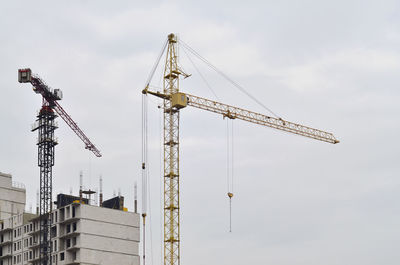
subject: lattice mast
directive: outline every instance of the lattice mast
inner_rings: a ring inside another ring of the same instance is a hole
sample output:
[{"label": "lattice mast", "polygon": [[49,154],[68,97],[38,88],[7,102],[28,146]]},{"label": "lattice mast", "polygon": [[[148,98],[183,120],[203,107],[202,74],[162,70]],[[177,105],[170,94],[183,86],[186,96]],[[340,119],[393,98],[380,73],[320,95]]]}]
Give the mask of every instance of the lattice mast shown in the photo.
[{"label": "lattice mast", "polygon": [[[180,223],[179,186],[179,115],[180,117],[179,108],[173,106],[170,99],[164,99],[164,188],[164,265],[180,265]],[[179,92],[179,75],[181,74],[178,67],[177,38],[173,33],[168,36],[168,42],[165,67],[164,72],[164,80],[163,87],[165,95],[172,95]]]},{"label": "lattice mast", "polygon": [[48,215],[52,209],[52,167],[54,166],[55,150],[57,143],[56,139],[54,137],[54,132],[57,127],[55,120],[57,116],[49,105],[47,101],[43,99],[43,104],[33,128],[32,131],[38,131],[38,139],[37,143],[38,147],[38,165],[40,169],[40,197],[39,201],[40,227],[40,250],[41,264],[48,265],[46,264],[51,264],[51,237],[50,233],[51,225],[50,219]]}]

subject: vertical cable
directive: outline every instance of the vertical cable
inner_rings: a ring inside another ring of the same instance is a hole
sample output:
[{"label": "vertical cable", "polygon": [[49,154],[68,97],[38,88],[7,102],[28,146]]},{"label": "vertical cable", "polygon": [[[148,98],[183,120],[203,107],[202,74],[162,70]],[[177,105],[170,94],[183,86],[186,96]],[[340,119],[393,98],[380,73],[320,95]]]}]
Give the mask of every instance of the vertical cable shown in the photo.
[{"label": "vertical cable", "polygon": [[[158,125],[159,123],[159,134],[160,138],[159,143],[160,141],[159,164],[159,175],[161,176],[164,174],[162,173],[163,167],[162,169],[163,161],[163,147],[164,149],[163,142],[163,136],[162,138],[163,133],[162,129],[163,124],[161,112],[162,110],[162,104],[161,102],[158,106],[159,110],[158,115],[159,113],[159,120]],[[162,244],[163,240],[163,232],[162,234],[163,228],[163,216],[164,215],[160,214],[160,264],[163,264],[164,257],[163,252],[164,249]],[[164,184],[163,178],[160,178],[160,186],[159,190],[160,198],[160,210],[163,209],[163,182]]]},{"label": "vertical cable", "polygon": [[229,147],[230,143],[229,138],[229,120],[227,117],[227,124],[226,128],[227,132],[227,163],[227,191],[229,194],[230,190],[230,164]]},{"label": "vertical cable", "polygon": [[[228,189],[227,193],[229,200],[229,232],[232,232],[232,207],[233,187],[233,121],[231,121],[231,129],[229,126],[229,118],[227,118],[227,189]],[[232,130],[231,132],[230,134],[230,130]]]},{"label": "vertical cable", "polygon": [[231,139],[231,191],[233,194],[234,190],[234,123],[232,119],[231,124],[231,134],[232,132]]},{"label": "vertical cable", "polygon": [[146,201],[147,197],[147,173],[146,169],[147,155],[147,97],[143,93],[142,98],[142,207],[143,229],[143,265],[145,265],[146,248],[146,234],[145,236],[146,228],[146,217],[147,205]]}]

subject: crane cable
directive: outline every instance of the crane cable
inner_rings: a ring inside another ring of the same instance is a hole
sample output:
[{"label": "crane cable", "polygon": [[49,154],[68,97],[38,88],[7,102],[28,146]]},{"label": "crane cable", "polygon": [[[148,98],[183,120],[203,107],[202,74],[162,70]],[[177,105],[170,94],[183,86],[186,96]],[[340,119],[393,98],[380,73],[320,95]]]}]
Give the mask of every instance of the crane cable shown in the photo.
[{"label": "crane cable", "polygon": [[153,67],[146,82],[145,88],[146,87],[148,87],[153,77],[156,70],[163,55],[166,49],[167,43],[168,45],[168,40],[166,39],[159,54],[155,63],[153,66]]},{"label": "crane cable", "polygon": [[[149,174],[147,165],[148,157],[148,119],[147,115],[148,103],[148,98],[146,94],[142,94],[142,206],[143,228],[143,265],[146,265],[146,238],[145,234],[146,230],[145,228],[146,224],[147,208],[147,196],[150,204],[150,193],[148,192],[150,188],[148,184],[148,176]],[[148,88],[153,77],[155,73],[168,44],[168,40],[166,39],[163,44],[162,48],[152,69],[145,84],[145,88]],[[153,246],[152,237],[152,232],[150,224],[151,253],[151,262],[153,265],[153,257],[152,244]],[[151,224],[151,218],[149,215],[150,222]]]},{"label": "crane cable", "polygon": [[[159,176],[163,176],[163,146],[164,148],[163,140],[163,136],[162,131],[163,133],[163,127],[162,112],[163,110],[161,102],[158,106],[159,111],[158,112],[158,127],[159,133],[158,131],[160,148],[159,151]],[[160,209],[163,209],[163,180],[164,179],[160,178],[159,193],[159,199]],[[163,264],[163,257],[164,257],[163,253],[164,251],[163,244],[160,244],[160,264]],[[164,215],[160,214],[160,231],[163,231],[163,216]],[[163,242],[163,235],[164,234],[160,233],[160,242]]]},{"label": "crane cable", "polygon": [[192,48],[180,39],[179,38],[179,43],[186,49],[190,52],[197,57],[212,69],[223,77],[234,86],[258,104],[277,118],[282,118],[279,116],[269,108],[267,107],[260,101],[255,97],[248,92],[241,86],[236,82],[229,77],[206,59],[203,57]]},{"label": "crane cable", "polygon": [[[229,200],[229,232],[232,232],[232,205],[233,191],[234,169],[234,154],[233,135],[234,137],[233,130],[233,120],[229,119],[227,119],[227,193]],[[229,123],[231,123],[231,127],[229,127]]]},{"label": "crane cable", "polygon": [[216,93],[215,92],[212,88],[208,81],[205,78],[199,70],[197,66],[196,66],[194,62],[188,54],[184,48],[183,50],[184,52],[187,57],[192,64],[195,69],[203,81],[212,93],[217,100],[220,100]]},{"label": "crane cable", "polygon": [[146,225],[147,207],[147,177],[148,172],[146,168],[147,158],[147,147],[148,149],[147,142],[148,138],[147,137],[147,105],[148,103],[146,95],[142,94],[142,207],[143,229],[143,265],[145,265],[146,243],[146,239],[145,235],[146,229],[145,230]]}]

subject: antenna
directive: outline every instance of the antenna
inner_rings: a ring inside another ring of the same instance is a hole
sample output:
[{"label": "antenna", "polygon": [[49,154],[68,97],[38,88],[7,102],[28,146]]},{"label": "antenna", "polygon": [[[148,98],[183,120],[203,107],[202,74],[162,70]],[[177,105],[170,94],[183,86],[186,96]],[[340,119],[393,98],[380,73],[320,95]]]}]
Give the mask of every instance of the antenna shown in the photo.
[{"label": "antenna", "polygon": [[100,207],[104,206],[103,205],[103,182],[102,175],[100,175],[99,182],[100,188],[99,186],[100,190],[99,197],[100,202],[99,203]]},{"label": "antenna", "polygon": [[134,187],[134,212],[137,213],[137,183],[135,180]]},{"label": "antenna", "polygon": [[[98,198],[99,200],[98,196],[95,196],[94,202],[95,200],[95,205],[98,206]],[[95,188],[95,193],[98,194],[98,188]]]},{"label": "antenna", "polygon": [[121,195],[121,190],[122,189],[118,188],[118,197],[122,196]]},{"label": "antenna", "polygon": [[39,190],[37,190],[36,199],[36,213],[38,216],[39,212]]},{"label": "antenna", "polygon": [[82,199],[83,193],[82,195],[83,189],[83,174],[81,170],[80,173],[80,189],[79,191],[80,203],[82,203],[82,201],[83,197]]}]

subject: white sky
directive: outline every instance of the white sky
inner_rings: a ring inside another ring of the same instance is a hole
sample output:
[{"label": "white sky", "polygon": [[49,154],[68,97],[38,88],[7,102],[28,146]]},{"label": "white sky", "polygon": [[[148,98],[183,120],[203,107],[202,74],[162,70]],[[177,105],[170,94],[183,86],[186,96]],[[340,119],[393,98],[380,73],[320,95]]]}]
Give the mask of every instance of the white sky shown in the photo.
[{"label": "white sky", "polygon": [[[233,232],[229,234],[228,203],[226,192],[226,122],[218,115],[188,108],[181,111],[181,162],[182,264],[200,265],[204,264],[347,265],[397,265],[400,258],[398,247],[400,243],[400,215],[399,144],[395,139],[399,133],[400,7],[397,1],[116,1],[2,1],[0,9],[0,76],[1,98],[0,171],[13,174],[14,180],[25,183],[29,202],[34,208],[39,181],[36,134],[29,131],[42,100],[28,85],[17,83],[17,68],[29,67],[51,86],[63,90],[64,98],[60,103],[104,154],[100,160],[84,149],[80,141],[61,119],[56,134],[59,140],[54,171],[54,191],[68,193],[71,187],[77,194],[79,183],[79,171],[83,169],[85,187],[97,189],[99,175],[103,174],[105,197],[109,197],[120,188],[131,211],[133,203],[133,183],[140,177],[141,151],[141,90],[167,35],[174,31],[185,42],[244,87],[266,105],[285,119],[334,133],[341,143],[332,145],[238,121],[234,122],[234,167]],[[160,264],[160,114],[157,109],[157,99],[151,98],[149,106],[149,133],[151,209],[151,242],[148,246],[148,264]],[[221,101],[259,112],[265,111],[214,73],[195,61]],[[194,76],[181,82],[181,90],[192,94],[215,99],[181,50],[182,67]],[[156,75],[152,84],[159,86],[160,75]]]}]

